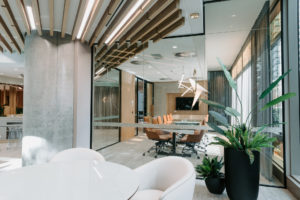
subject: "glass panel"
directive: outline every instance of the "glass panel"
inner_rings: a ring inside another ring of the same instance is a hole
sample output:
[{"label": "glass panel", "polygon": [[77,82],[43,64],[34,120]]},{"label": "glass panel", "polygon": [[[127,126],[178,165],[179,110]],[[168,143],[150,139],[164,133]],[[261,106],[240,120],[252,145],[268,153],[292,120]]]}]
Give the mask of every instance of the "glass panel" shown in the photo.
[{"label": "glass panel", "polygon": [[[115,69],[111,69],[111,70],[95,77],[93,85],[94,87],[94,91],[93,122],[120,122],[120,71]],[[105,127],[93,126],[92,144],[92,148],[97,150],[112,144],[119,142],[119,127]]]},{"label": "glass panel", "polygon": [[[292,175],[300,184],[300,160],[299,156],[300,152],[300,137],[299,130],[295,131],[296,132],[291,133],[291,139],[296,140],[293,142],[291,142],[292,147],[291,148],[291,159]],[[299,71],[298,72],[298,77],[300,74],[300,62],[299,64],[300,58],[300,2],[298,1],[297,0],[298,6],[298,29],[298,59],[299,57],[298,62],[299,66],[298,67]],[[300,83],[299,81],[298,87],[298,91],[300,91]],[[300,99],[297,100],[299,101],[298,103],[299,105]],[[300,117],[300,114],[299,115]]]}]

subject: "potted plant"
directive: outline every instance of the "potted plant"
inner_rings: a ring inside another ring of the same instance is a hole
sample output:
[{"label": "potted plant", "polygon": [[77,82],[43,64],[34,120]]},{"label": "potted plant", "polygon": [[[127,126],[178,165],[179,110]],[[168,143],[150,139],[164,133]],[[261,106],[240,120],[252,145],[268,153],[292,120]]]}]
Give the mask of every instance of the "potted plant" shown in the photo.
[{"label": "potted plant", "polygon": [[[252,108],[250,113],[247,113],[247,118],[243,120],[243,108],[241,99],[238,95],[237,90],[237,84],[232,78],[229,72],[219,59],[218,59],[227,80],[230,86],[236,94],[241,109],[241,113],[234,109],[209,100],[202,99],[200,100],[211,106],[219,108],[227,115],[237,122],[233,125],[229,124],[226,117],[219,113],[214,111],[209,111],[210,116],[214,118],[222,127],[210,122],[207,123],[212,129],[221,134],[221,137],[215,137],[215,142],[211,143],[224,146],[224,155],[226,183],[226,190],[230,199],[245,200],[257,200],[259,188],[260,158],[260,149],[266,147],[273,147],[272,143],[277,139],[270,137],[263,133],[264,129],[272,125],[267,125],[257,128],[252,127],[251,124],[253,113],[257,108],[257,105]],[[265,104],[259,111],[263,111],[296,95],[295,93],[287,93]],[[290,71],[288,71],[279,77],[279,78],[269,85],[270,86],[259,95],[259,100],[261,100],[268,96],[275,87]]]},{"label": "potted plant", "polygon": [[204,158],[201,165],[197,165],[196,168],[197,173],[201,176],[201,178],[205,179],[206,186],[209,191],[210,192],[214,194],[221,194],[224,192],[225,188],[225,179],[224,174],[220,171],[224,165],[222,157],[219,161],[217,156],[211,159],[207,157],[204,157]]}]

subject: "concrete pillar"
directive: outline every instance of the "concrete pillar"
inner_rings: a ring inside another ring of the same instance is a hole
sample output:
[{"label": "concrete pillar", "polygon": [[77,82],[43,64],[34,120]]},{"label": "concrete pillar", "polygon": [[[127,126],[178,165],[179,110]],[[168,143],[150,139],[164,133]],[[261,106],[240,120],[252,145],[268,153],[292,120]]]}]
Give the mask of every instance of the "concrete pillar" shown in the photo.
[{"label": "concrete pillar", "polygon": [[[77,81],[79,76],[78,72],[81,67],[89,69],[83,75],[83,76],[90,72],[90,62],[91,57],[89,48],[85,47],[81,43],[72,41],[67,35],[65,39],[60,38],[59,32],[54,37],[40,36],[33,33],[25,39],[25,62],[24,85],[24,109],[23,130],[22,155],[23,165],[27,165],[38,164],[46,162],[53,157],[54,154],[62,150],[76,146],[77,140],[77,135],[74,135],[74,129],[78,129],[74,122],[77,116],[78,106],[77,102],[87,103],[83,100],[90,99],[90,95],[81,101],[77,101],[78,88],[81,83]],[[87,59],[82,57],[89,57],[89,63],[83,64]],[[90,76],[81,79],[85,82]],[[90,78],[88,83],[83,83],[90,86]],[[83,52],[83,56],[77,54]],[[89,138],[89,133],[85,135]]]}]

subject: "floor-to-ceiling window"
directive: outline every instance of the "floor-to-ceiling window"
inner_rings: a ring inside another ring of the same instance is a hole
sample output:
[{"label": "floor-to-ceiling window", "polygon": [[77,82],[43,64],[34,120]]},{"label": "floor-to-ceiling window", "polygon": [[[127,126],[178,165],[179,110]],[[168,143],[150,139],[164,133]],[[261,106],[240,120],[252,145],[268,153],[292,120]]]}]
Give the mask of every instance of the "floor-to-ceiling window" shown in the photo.
[{"label": "floor-to-ceiling window", "polygon": [[[284,135],[282,123],[283,121],[283,108],[282,104],[278,104],[267,111],[261,112],[260,109],[265,103],[282,95],[282,83],[279,83],[276,88],[272,91],[271,95],[262,100],[259,99],[259,95],[274,81],[282,74],[282,57],[281,50],[282,46],[281,39],[281,16],[280,1],[273,1],[272,3],[266,2],[251,31],[235,61],[232,68],[232,74],[237,83],[237,92],[243,104],[243,107],[240,106],[239,100],[235,94],[232,95],[232,106],[239,111],[243,111],[242,117],[241,121],[249,123],[256,127],[266,124],[272,124],[275,131],[264,133],[272,137],[276,137],[277,141],[273,144],[275,148],[264,148],[261,153],[261,184],[280,186],[284,185],[284,160],[283,139]],[[252,112],[251,116],[246,115],[252,110],[250,109],[257,106]]]}]

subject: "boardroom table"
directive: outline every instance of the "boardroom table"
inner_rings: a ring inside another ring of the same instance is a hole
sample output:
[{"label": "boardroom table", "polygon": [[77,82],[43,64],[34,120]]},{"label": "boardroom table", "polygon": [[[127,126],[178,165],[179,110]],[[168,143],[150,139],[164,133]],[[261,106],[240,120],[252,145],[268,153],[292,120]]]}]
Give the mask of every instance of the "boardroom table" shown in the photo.
[{"label": "boardroom table", "polygon": [[130,199],[138,189],[139,183],[137,174],[132,170],[125,166],[110,162],[88,161],[71,161],[69,162],[51,163],[25,167],[2,173],[0,173],[0,200],[18,200],[22,199],[29,200],[97,200],[101,199],[105,200],[109,199],[120,200]]}]

